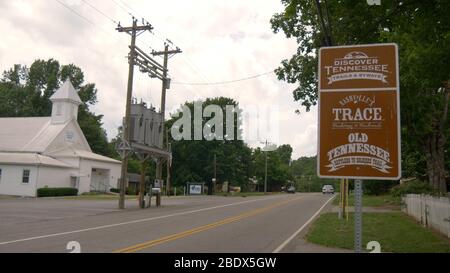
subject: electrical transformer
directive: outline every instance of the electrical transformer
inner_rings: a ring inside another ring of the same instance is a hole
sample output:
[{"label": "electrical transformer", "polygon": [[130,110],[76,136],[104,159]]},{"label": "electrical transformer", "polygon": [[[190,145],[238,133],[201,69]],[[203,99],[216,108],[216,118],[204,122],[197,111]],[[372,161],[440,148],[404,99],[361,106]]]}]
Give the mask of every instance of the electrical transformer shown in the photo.
[{"label": "electrical transformer", "polygon": [[131,104],[131,110],[130,141],[138,144],[145,145],[151,147],[162,148],[162,140],[163,134],[162,121],[162,117],[161,113],[156,112],[154,108],[147,108],[146,104],[142,103],[140,104]]}]

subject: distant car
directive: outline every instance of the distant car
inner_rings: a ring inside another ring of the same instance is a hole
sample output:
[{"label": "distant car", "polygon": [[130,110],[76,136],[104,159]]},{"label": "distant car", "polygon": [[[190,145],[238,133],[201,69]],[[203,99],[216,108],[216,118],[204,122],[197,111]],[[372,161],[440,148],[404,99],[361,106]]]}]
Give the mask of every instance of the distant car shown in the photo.
[{"label": "distant car", "polygon": [[289,188],[288,186],[287,193],[296,193],[296,188],[292,186],[290,186]]},{"label": "distant car", "polygon": [[334,194],[335,192],[334,187],[331,185],[324,185],[322,189],[323,194]]}]

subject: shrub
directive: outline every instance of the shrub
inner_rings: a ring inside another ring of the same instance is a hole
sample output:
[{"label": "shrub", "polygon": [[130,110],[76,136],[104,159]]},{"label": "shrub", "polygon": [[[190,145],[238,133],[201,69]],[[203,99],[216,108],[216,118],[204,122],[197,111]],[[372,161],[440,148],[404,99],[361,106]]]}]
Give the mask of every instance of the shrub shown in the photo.
[{"label": "shrub", "polygon": [[391,190],[391,194],[395,197],[400,197],[407,194],[433,194],[434,192],[433,188],[427,183],[422,181],[416,180],[408,182],[407,182],[401,185],[399,185],[395,187]]},{"label": "shrub", "polygon": [[181,187],[176,187],[177,196],[185,195],[184,194],[184,187],[179,186]]},{"label": "shrub", "polygon": [[69,196],[77,196],[78,194],[78,189],[74,188],[41,188],[37,190],[37,196],[40,197],[50,197]]},{"label": "shrub", "polygon": [[[138,191],[132,188],[127,188],[125,193],[128,195],[137,195],[137,193]],[[119,194],[120,193],[120,189],[115,188],[111,188],[110,191],[110,192]]]},{"label": "shrub", "polygon": [[95,192],[86,192],[81,195],[86,196],[95,196],[100,195],[105,193],[101,192],[97,192],[93,191]]},{"label": "shrub", "polygon": [[376,196],[384,194],[389,192],[394,186],[398,185],[398,181],[371,180],[367,180],[363,182],[364,192],[365,194],[370,195],[376,195]]},{"label": "shrub", "polygon": [[137,195],[137,190],[136,190],[132,188],[128,188],[126,191],[126,194],[129,195]]}]

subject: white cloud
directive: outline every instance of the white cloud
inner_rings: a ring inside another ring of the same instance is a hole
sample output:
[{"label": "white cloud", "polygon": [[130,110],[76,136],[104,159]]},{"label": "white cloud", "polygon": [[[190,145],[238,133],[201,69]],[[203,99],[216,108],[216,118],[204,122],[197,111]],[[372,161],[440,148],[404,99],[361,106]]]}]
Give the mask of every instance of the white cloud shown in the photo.
[{"label": "white cloud", "polygon": [[[267,72],[279,66],[281,60],[288,58],[297,50],[295,41],[286,39],[283,34],[273,34],[269,20],[273,14],[282,10],[281,1],[239,0],[193,0],[189,1],[179,0],[157,1],[131,0],[126,2],[137,16],[145,16],[155,28],[155,35],[144,34],[138,38],[138,46],[145,50],[163,48],[162,39],[169,38],[184,51],[170,60],[169,69],[174,82],[212,82],[230,80]],[[61,0],[97,26],[92,25],[65,8],[55,0],[19,0],[0,2],[0,70],[9,69],[15,62],[29,65],[36,59],[55,58],[64,64],[73,63],[82,68],[87,81],[97,83],[99,103],[92,109],[97,113],[104,115],[104,125],[110,137],[115,137],[124,112],[128,71],[126,56],[128,52],[129,35],[115,32],[116,25],[80,0]],[[315,111],[298,116],[294,113],[299,105],[293,101],[292,92],[294,87],[277,80],[274,74],[253,80],[222,86],[195,86],[173,85],[168,94],[168,112],[186,101],[209,97],[225,96],[235,98],[242,105],[259,105],[264,106],[277,105],[280,109],[280,142],[292,144],[295,157],[315,154],[317,120]],[[145,100],[159,108],[161,86],[156,79],[151,80],[136,69],[134,95]],[[85,0],[124,26],[129,25],[131,20],[129,15],[112,1],[98,0]]]}]

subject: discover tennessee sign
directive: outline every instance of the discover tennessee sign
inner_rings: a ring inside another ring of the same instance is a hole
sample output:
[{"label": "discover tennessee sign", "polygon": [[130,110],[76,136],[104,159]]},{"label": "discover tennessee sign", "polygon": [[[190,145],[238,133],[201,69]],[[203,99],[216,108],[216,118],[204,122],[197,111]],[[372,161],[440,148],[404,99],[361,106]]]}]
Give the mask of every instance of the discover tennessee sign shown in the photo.
[{"label": "discover tennessee sign", "polygon": [[389,180],[398,180],[401,176],[400,106],[398,59],[398,49],[396,44],[373,44],[364,45],[321,48],[319,59],[319,123],[318,158],[318,175],[322,178],[374,179]]}]

